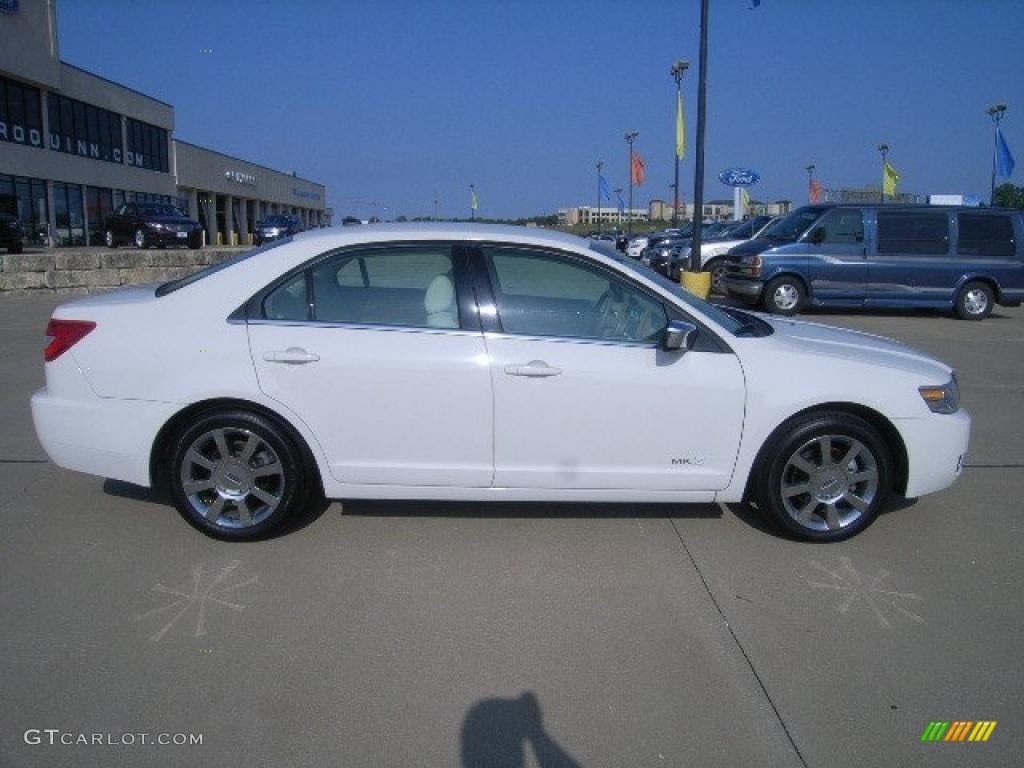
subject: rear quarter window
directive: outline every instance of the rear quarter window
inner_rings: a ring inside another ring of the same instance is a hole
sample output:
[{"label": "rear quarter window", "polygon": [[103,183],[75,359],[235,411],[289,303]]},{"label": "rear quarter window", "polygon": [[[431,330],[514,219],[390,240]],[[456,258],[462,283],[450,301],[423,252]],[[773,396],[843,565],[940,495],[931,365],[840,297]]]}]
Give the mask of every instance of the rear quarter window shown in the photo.
[{"label": "rear quarter window", "polygon": [[958,215],[958,253],[966,256],[989,257],[1009,257],[1015,254],[1016,246],[1012,219],[1008,216],[963,213]]}]

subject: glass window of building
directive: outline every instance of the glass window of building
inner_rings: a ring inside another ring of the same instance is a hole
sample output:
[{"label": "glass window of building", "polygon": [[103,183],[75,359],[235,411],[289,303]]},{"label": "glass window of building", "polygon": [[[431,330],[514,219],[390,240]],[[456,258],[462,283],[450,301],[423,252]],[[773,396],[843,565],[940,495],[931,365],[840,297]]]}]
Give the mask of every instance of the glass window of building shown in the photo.
[{"label": "glass window of building", "polygon": [[49,119],[49,147],[54,150],[105,161],[118,163],[122,162],[120,115],[98,107],[55,94],[49,93],[47,107]]},{"label": "glass window of building", "polygon": [[167,144],[168,140],[168,134],[166,130],[146,123],[129,118],[127,122],[127,135],[126,158],[127,163],[134,166],[167,173],[169,169]]},{"label": "glass window of building", "polygon": [[43,244],[48,230],[48,214],[46,188],[44,180],[9,176],[0,173],[0,212],[16,215],[20,219],[26,243]]},{"label": "glass window of building", "polygon": [[56,229],[54,235],[57,246],[78,246],[85,245],[86,240],[85,236],[84,209],[81,187],[74,184],[54,183],[53,187],[55,218]]},{"label": "glass window of building", "polygon": [[32,146],[42,147],[41,97],[39,89],[11,80],[0,78],[0,140]]}]

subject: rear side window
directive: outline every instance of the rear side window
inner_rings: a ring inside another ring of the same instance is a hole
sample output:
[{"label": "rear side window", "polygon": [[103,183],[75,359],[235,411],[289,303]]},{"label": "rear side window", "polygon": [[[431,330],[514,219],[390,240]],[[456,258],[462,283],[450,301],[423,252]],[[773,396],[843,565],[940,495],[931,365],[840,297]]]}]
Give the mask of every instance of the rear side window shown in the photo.
[{"label": "rear side window", "polygon": [[450,246],[398,246],[369,251],[348,252],[329,259],[310,269],[313,293],[313,319],[320,322],[455,329],[460,327]]},{"label": "rear side window", "polygon": [[1015,240],[1011,217],[977,214],[963,213],[958,215],[958,224],[959,234],[957,252],[962,255],[989,257],[1004,257],[1013,256],[1015,252]]},{"label": "rear side window", "polygon": [[948,214],[940,212],[892,212],[880,210],[877,215],[878,225],[878,254],[939,255],[947,254],[949,249],[949,231]]}]

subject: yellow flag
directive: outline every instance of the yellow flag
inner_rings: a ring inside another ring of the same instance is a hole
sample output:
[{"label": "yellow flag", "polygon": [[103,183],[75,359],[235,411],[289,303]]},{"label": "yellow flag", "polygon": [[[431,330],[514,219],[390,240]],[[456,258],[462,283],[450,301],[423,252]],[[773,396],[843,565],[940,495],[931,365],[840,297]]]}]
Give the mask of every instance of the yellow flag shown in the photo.
[{"label": "yellow flag", "polygon": [[749,210],[750,204],[750,198],[749,191],[745,188],[741,188],[741,199],[743,206],[745,210]]},{"label": "yellow flag", "polygon": [[895,168],[887,161],[884,166],[883,179],[883,194],[893,197],[896,195],[896,185],[900,177]]},{"label": "yellow flag", "polygon": [[685,155],[685,125],[681,92],[677,92],[677,110],[676,133],[676,156],[682,159]]},{"label": "yellow flag", "polygon": [[471,191],[471,207],[474,211],[479,209],[479,203],[477,195],[474,188]]}]

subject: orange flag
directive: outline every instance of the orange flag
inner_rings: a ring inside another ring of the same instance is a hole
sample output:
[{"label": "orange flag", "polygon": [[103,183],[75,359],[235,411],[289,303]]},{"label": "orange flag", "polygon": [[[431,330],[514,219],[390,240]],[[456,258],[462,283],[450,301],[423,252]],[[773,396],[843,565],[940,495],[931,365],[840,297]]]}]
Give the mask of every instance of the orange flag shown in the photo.
[{"label": "orange flag", "polygon": [[821,203],[822,188],[820,182],[817,180],[812,180],[810,183],[809,203]]},{"label": "orange flag", "polygon": [[638,186],[643,184],[645,179],[646,169],[645,164],[642,158],[636,151],[631,153],[631,173],[632,183]]}]

